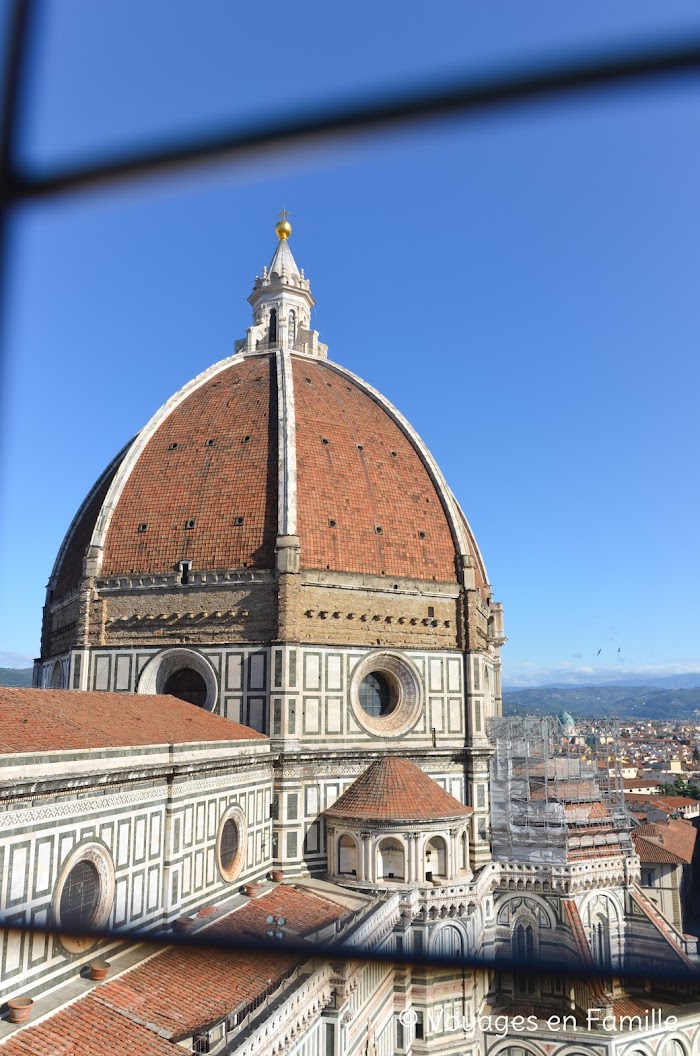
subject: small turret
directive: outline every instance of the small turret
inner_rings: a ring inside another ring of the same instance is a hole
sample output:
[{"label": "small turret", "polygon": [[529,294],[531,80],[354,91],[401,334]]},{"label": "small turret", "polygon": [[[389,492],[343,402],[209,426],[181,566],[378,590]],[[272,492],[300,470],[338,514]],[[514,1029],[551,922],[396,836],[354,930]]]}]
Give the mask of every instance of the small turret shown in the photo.
[{"label": "small turret", "polygon": [[235,351],[245,354],[281,349],[326,358],[328,347],[318,341],[318,333],[311,329],[311,310],[316,304],[311,294],[309,281],[298,267],[288,243],[293,229],[287,218],[289,214],[283,209],[275,229],[279,241],[269,266],[263,269],[262,277],[256,277],[253,291],[249,298],[254,314],[254,325],[248,328],[246,338],[235,345]]}]

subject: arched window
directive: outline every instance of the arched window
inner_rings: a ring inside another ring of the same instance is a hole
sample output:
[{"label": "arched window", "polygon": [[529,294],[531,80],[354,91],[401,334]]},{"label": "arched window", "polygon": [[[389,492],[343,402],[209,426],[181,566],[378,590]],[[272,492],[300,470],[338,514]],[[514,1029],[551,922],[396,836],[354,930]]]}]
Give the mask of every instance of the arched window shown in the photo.
[{"label": "arched window", "polygon": [[460,867],[462,871],[466,871],[468,867],[468,840],[466,830],[462,835],[460,841]]},{"label": "arched window", "polygon": [[535,942],[534,929],[531,923],[522,921],[517,923],[513,932],[512,943],[512,951],[515,962],[525,970],[515,973],[514,980],[516,993],[522,995],[528,995],[536,992],[536,986],[534,973],[535,951]]},{"label": "arched window", "polygon": [[354,839],[350,836],[346,834],[340,837],[338,844],[338,873],[345,875],[356,876],[357,872],[357,847]]},{"label": "arched window", "polygon": [[425,855],[425,877],[427,881],[431,881],[435,877],[447,877],[447,849],[445,840],[441,837],[435,836],[426,844]]},{"label": "arched window", "polygon": [[609,967],[611,962],[611,956],[609,926],[607,919],[599,915],[594,921],[592,925],[592,947],[593,957],[597,965],[601,967]]},{"label": "arched window", "polygon": [[50,689],[63,689],[63,669],[61,664],[58,660],[54,665],[52,672]]},{"label": "arched window", "polygon": [[277,310],[273,307],[270,312],[269,333],[269,341],[271,345],[277,341]]},{"label": "arched window", "polygon": [[294,310],[290,310],[288,318],[289,347],[294,348],[296,341],[296,331],[297,327],[296,320],[296,314]]},{"label": "arched window", "polygon": [[404,854],[404,848],[398,840],[391,838],[387,838],[380,843],[377,854],[377,880],[398,881],[405,878]]}]

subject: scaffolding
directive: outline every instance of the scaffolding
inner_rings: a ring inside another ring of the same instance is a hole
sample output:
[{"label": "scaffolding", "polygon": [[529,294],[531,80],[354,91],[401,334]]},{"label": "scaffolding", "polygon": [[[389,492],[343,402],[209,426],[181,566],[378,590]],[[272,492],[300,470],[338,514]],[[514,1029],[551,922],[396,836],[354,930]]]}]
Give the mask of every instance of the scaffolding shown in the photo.
[{"label": "scaffolding", "polygon": [[552,716],[539,717],[503,717],[490,719],[488,731],[494,749],[490,765],[491,827],[494,860],[531,863],[567,864],[581,860],[633,854],[629,818],[625,810],[618,725],[612,720],[596,723],[596,735],[584,738]]}]

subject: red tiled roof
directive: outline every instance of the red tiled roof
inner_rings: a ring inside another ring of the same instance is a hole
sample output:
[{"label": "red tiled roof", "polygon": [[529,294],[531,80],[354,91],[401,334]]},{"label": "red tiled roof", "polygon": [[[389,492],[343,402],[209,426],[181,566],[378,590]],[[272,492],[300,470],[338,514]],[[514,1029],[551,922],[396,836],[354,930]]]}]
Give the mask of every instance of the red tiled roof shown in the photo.
[{"label": "red tiled roof", "polygon": [[106,1006],[93,992],[40,1022],[18,1031],[0,1046],[3,1056],[70,1056],[135,1056],[175,1056],[173,1045],[144,1026]]},{"label": "red tiled roof", "polygon": [[286,922],[284,928],[286,934],[301,937],[312,934],[324,928],[345,914],[347,909],[315,892],[285,884],[281,884],[271,891],[251,901],[241,909],[213,924],[211,930],[223,935],[265,935],[268,929],[267,916],[284,917]]},{"label": "red tiled roof", "polygon": [[697,830],[690,821],[683,819],[670,819],[663,823],[648,823],[640,825],[631,831],[638,852],[643,861],[672,862],[690,863],[693,859],[697,837]]},{"label": "red tiled roof", "polygon": [[439,820],[464,817],[473,813],[473,808],[464,805],[444,790],[417,766],[408,760],[387,756],[368,767],[325,813],[329,815],[380,821],[393,820],[397,822]]},{"label": "red tiled roof", "polygon": [[633,832],[632,835],[635,851],[639,856],[641,863],[670,864],[685,864],[684,859],[664,847]]},{"label": "red tiled roof", "polygon": [[[456,578],[456,553],[450,527],[436,487],[415,447],[384,408],[350,379],[338,375],[323,361],[293,356],[297,449],[298,522],[302,567],[455,582]],[[329,520],[336,520],[336,528],[329,527]]]},{"label": "red tiled roof", "polygon": [[690,797],[678,796],[668,796],[659,795],[651,797],[651,805],[662,804],[672,809],[695,807],[699,806],[698,801]]},{"label": "red tiled roof", "polygon": [[154,1026],[177,1040],[218,1021],[231,1012],[249,1003],[280,982],[287,971],[296,963],[294,959],[281,953],[231,951],[190,947],[172,947],[145,963],[105,984],[97,990],[99,1001],[117,1012]]},{"label": "red tiled roof", "polygon": [[[102,574],[166,572],[175,568],[180,559],[192,560],[194,569],[272,568],[277,525],[277,412],[275,356],[241,358],[193,391],[163,422],[146,445],[126,483],[117,504],[106,536]],[[243,525],[234,526],[234,517],[243,517]],[[147,523],[147,530],[139,534],[139,523]],[[186,529],[187,520],[195,520],[194,528]]]},{"label": "red tiled roof", "polygon": [[[14,1056],[48,1056],[64,1051],[59,1044],[69,1038],[75,1047],[67,1051],[94,1056],[130,1056],[137,1052],[149,1056],[173,1056],[178,1051],[164,1036],[175,1042],[210,1026],[278,986],[287,972],[303,960],[277,951],[259,952],[178,946],[169,948],[93,990],[90,994],[35,1026],[13,1036],[1,1052]],[[346,914],[347,909],[309,890],[281,885],[211,925],[204,934],[219,937],[229,935],[266,936],[268,914],[285,917],[284,933],[303,937]],[[89,1033],[94,1022],[95,1036]]]},{"label": "red tiled roof", "polygon": [[266,741],[265,736],[250,728],[213,714],[172,696],[0,687],[0,754],[88,749],[129,746],[248,740]]},{"label": "red tiled roof", "polygon": [[[278,493],[276,357],[272,354],[238,358],[185,397],[155,431],[140,454],[119,496],[106,534],[101,575],[160,574],[176,569],[180,559],[192,560],[194,570],[274,567]],[[338,373],[328,362],[298,355],[292,357],[295,395],[298,529],[302,567],[453,582],[457,576],[455,543],[440,493],[418,450],[386,409],[354,381]],[[82,562],[111,478],[109,473],[80,517],[58,572],[57,597],[78,586]],[[485,573],[474,544],[477,587],[485,584]]]},{"label": "red tiled roof", "polygon": [[669,946],[687,967],[691,968],[694,974],[697,972],[697,967],[682,948],[678,944],[679,933],[663,915],[658,908],[645,894],[639,885],[635,883],[629,890],[633,900],[647,918],[657,930],[667,941]]}]

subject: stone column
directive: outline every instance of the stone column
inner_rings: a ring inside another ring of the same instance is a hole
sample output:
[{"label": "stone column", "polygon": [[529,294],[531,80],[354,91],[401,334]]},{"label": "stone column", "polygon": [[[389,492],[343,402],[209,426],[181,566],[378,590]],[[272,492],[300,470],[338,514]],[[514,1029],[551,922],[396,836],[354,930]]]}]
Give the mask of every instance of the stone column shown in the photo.
[{"label": "stone column", "polygon": [[406,846],[406,858],[407,862],[406,875],[406,882],[411,882],[415,880],[415,846],[414,842],[416,838],[416,834],[410,833],[403,833]]},{"label": "stone column", "polygon": [[455,878],[459,871],[459,848],[457,842],[457,828],[450,828],[449,832],[448,855],[448,860],[446,864],[448,879]]},{"label": "stone column", "polygon": [[372,834],[369,832],[361,832],[361,852],[358,861],[358,880],[374,882],[376,879],[371,868],[371,846]]}]

